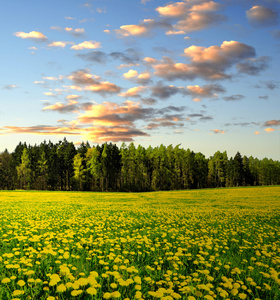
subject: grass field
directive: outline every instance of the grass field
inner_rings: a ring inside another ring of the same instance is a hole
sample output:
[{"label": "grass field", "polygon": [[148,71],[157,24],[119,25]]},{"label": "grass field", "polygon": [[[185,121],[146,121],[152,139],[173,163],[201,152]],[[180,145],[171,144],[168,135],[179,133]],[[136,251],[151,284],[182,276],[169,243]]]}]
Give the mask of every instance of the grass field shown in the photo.
[{"label": "grass field", "polygon": [[0,299],[145,299],[192,299],[280,299],[280,186],[271,187],[215,189],[183,191],[139,193],[45,192],[23,191],[0,191]]}]

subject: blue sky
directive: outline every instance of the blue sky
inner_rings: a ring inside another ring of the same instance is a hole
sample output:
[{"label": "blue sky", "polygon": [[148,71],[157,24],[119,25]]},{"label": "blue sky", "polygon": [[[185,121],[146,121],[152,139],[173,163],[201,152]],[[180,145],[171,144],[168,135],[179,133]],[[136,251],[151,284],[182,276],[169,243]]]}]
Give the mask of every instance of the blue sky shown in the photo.
[{"label": "blue sky", "polygon": [[0,85],[0,152],[6,148],[11,152],[20,141],[34,145],[46,140],[57,142],[65,137],[77,145],[83,141],[89,141],[92,145],[105,142],[141,144],[145,147],[174,144],[211,156],[218,150],[227,151],[229,156],[234,156],[238,150],[243,155],[280,160],[280,106],[279,102],[280,80],[279,72],[280,60],[280,0],[246,1],[230,1],[187,0],[178,2],[137,0],[67,1],[16,0],[3,2],[0,14],[2,25],[0,29],[2,39]]}]

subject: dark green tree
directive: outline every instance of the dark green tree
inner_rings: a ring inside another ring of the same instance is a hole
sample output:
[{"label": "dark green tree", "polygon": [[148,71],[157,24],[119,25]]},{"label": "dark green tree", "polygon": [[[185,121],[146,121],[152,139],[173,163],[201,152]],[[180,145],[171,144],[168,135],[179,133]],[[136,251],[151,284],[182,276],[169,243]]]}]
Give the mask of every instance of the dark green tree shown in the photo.
[{"label": "dark green tree", "polygon": [[234,157],[233,162],[233,180],[234,186],[242,186],[243,184],[244,173],[243,164],[243,160],[241,155],[238,151]]},{"label": "dark green tree", "polygon": [[19,188],[22,189],[30,189],[31,183],[31,175],[30,160],[28,155],[27,148],[24,148],[23,151],[21,158],[21,163],[18,167],[17,165],[17,172],[19,183]]}]

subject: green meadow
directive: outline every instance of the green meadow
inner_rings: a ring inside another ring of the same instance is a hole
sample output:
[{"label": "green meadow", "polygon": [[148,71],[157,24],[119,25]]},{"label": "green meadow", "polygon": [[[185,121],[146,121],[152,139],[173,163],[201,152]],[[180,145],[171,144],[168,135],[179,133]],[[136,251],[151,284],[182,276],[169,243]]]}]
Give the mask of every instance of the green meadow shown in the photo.
[{"label": "green meadow", "polygon": [[49,300],[62,299],[160,299],[164,300],[181,299],[193,300],[198,299],[280,299],[280,186],[232,188],[141,193],[52,192],[28,191],[0,191],[0,300],[37,299]]}]

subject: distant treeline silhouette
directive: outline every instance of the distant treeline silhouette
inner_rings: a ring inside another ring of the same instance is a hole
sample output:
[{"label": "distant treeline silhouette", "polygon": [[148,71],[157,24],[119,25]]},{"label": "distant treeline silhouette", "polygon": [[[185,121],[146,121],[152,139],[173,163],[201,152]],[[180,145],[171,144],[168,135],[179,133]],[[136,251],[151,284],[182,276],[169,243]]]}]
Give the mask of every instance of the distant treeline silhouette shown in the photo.
[{"label": "distant treeline silhouette", "polygon": [[55,144],[50,141],[32,146],[20,142],[11,154],[6,150],[0,154],[0,189],[63,190],[112,191],[137,191],[170,190],[244,186],[271,185],[280,184],[280,162],[265,158],[261,160],[253,157],[242,156],[238,151],[233,158],[228,158],[227,153],[218,151],[208,159],[201,153],[195,153],[189,149],[185,150],[178,145],[174,147],[171,145],[145,148],[140,145],[136,147],[132,142],[127,146],[124,142],[119,149],[116,144],[108,143],[91,147],[88,142],[80,144],[77,149],[74,144],[65,139]]}]

